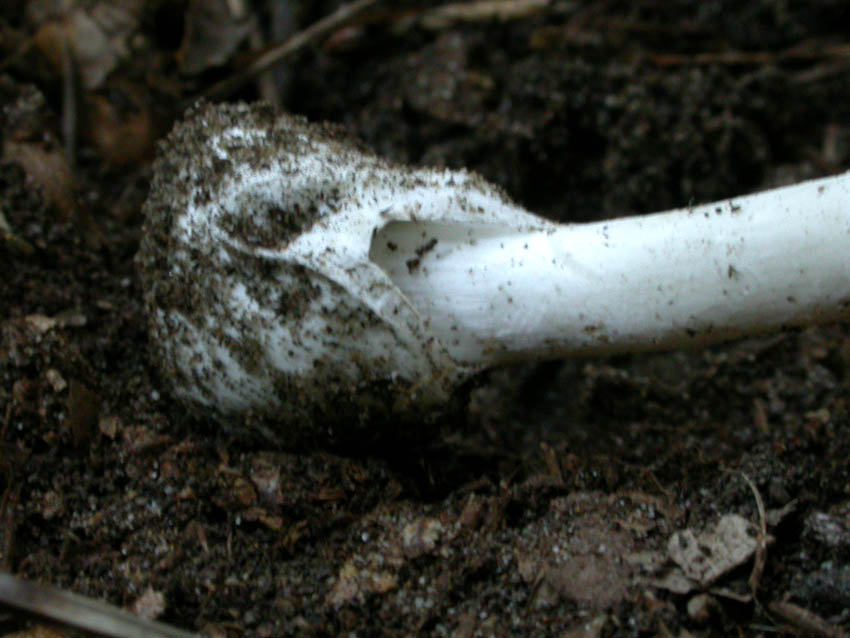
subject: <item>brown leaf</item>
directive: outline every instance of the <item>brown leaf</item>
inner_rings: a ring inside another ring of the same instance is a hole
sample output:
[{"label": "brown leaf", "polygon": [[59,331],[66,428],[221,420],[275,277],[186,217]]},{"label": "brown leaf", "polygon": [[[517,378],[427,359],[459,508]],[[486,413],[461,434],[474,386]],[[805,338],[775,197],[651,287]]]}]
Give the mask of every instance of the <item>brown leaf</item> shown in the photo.
[{"label": "brown leaf", "polygon": [[109,82],[109,98],[99,95],[91,94],[85,97],[85,111],[86,115],[81,132],[83,138],[95,147],[101,157],[116,167],[123,167],[138,163],[150,157],[153,153],[155,139],[160,132],[150,108],[150,97],[143,88],[130,82]]},{"label": "brown leaf", "polygon": [[190,75],[197,74],[207,69],[226,63],[254,28],[254,20],[249,13],[240,14],[232,9],[232,4],[224,0],[194,0],[190,5],[185,16],[186,24],[183,42],[178,53],[178,61],[181,72]]},{"label": "brown leaf", "polygon": [[45,146],[40,141],[32,142],[18,142],[6,140],[3,145],[2,156],[4,161],[17,163],[23,168],[29,186],[38,189],[46,205],[59,213],[62,219],[66,220],[70,219],[75,209],[74,182],[73,173],[60,147],[51,145]]},{"label": "brown leaf", "polygon": [[162,615],[166,608],[166,603],[164,593],[149,587],[130,605],[130,610],[137,615],[150,620],[154,620]]},{"label": "brown leaf", "polygon": [[99,89],[113,70],[117,68],[121,60],[129,55],[128,39],[138,30],[141,5],[135,0],[124,0],[120,2],[98,3],[89,11],[76,7],[54,7],[43,15],[50,21],[38,20],[41,25],[34,37],[35,46],[40,50],[58,75],[63,72],[62,50],[65,46],[69,46],[84,87],[89,90]]}]

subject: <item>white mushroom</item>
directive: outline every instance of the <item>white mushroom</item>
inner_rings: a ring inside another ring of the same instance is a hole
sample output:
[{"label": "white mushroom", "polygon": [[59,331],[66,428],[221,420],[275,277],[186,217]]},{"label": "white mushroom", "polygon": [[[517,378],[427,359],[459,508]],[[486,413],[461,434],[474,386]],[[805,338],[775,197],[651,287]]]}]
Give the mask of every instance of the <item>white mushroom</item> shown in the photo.
[{"label": "white mushroom", "polygon": [[382,423],[397,427],[430,422],[450,406],[458,388],[486,366],[522,359],[679,347],[850,316],[850,174],[664,213],[589,224],[559,225],[529,214],[479,177],[469,172],[397,166],[345,141],[333,130],[290,116],[275,116],[264,107],[201,106],[170,135],[156,167],[139,259],[155,352],[177,395],[227,420],[252,414],[256,423],[279,424],[269,432],[288,441]]}]

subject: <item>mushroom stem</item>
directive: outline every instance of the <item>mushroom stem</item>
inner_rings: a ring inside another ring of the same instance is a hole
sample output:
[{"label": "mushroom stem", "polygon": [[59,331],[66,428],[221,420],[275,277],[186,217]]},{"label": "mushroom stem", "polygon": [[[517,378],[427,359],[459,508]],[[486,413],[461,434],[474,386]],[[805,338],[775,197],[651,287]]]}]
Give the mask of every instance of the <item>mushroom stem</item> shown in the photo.
[{"label": "mushroom stem", "polygon": [[332,129],[251,105],[202,105],[171,133],[156,166],[138,258],[155,355],[176,396],[229,424],[241,422],[289,442],[400,429],[422,434],[460,407],[466,383],[488,365],[527,358],[555,358],[572,354],[672,348],[850,316],[850,174],[666,213],[581,225],[561,226],[526,212],[481,178],[465,171],[406,167],[388,162],[345,140]]},{"label": "mushroom stem", "polygon": [[[850,316],[850,172],[837,176],[674,211],[588,224],[555,225],[544,222],[529,231],[411,221],[394,221],[381,228],[372,240],[370,257],[403,292],[456,361],[465,365],[490,365],[523,358],[557,358],[570,354],[650,350],[702,344],[798,325],[830,321]],[[528,215],[518,207],[517,216]]]}]

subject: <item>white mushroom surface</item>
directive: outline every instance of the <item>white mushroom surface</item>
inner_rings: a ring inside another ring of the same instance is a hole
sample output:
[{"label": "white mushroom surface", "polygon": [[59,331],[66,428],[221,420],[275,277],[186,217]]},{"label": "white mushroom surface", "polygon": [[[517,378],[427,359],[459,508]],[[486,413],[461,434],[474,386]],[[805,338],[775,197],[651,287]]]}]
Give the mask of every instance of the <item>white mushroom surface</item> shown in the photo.
[{"label": "white mushroom surface", "polygon": [[[453,409],[456,387],[481,368],[455,361],[429,329],[429,318],[422,316],[385,271],[369,258],[374,234],[394,221],[519,231],[548,224],[529,214],[520,215],[500,191],[473,174],[448,170],[412,169],[396,166],[343,139],[336,129],[307,123],[303,118],[274,114],[266,106],[203,105],[169,134],[156,165],[139,256],[154,355],[176,396],[225,422],[246,414],[273,425],[272,434],[291,440],[292,430],[317,429],[414,420],[424,425]],[[404,257],[413,267],[416,251]]]},{"label": "white mushroom surface", "polygon": [[286,441],[409,428],[424,431],[460,406],[458,389],[483,368],[513,360],[554,358],[575,354],[650,350],[708,343],[754,333],[846,318],[850,311],[850,173],[666,213],[578,225],[558,225],[528,213],[483,179],[469,172],[394,165],[345,139],[338,130],[254,105],[200,105],[168,136],[156,165],[139,257],[154,353],[175,395],[227,424],[255,423],[271,436]]}]

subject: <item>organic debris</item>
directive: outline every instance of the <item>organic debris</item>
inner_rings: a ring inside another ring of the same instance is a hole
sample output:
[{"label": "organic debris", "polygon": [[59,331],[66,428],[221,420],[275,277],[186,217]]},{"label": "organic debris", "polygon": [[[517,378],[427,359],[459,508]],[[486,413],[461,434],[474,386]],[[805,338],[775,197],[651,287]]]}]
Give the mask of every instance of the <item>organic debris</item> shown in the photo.
[{"label": "organic debris", "polygon": [[[850,542],[847,495],[850,448],[850,331],[841,324],[695,351],[562,362],[496,370],[473,389],[469,410],[442,438],[426,448],[280,450],[181,408],[148,358],[148,337],[135,261],[155,144],[196,97],[222,85],[229,99],[250,101],[271,93],[287,111],[334,123],[393,161],[474,169],[526,207],[560,221],[584,221],[695,204],[850,169],[850,90],[846,50],[850,4],[837,0],[816,3],[714,0],[693,7],[675,2],[377,2],[228,0],[222,20],[189,20],[204,2],[116,0],[9,0],[0,2],[0,400],[0,566],[18,577],[124,607],[137,603],[170,625],[222,638],[309,635],[563,635],[579,637],[816,635],[834,638],[847,634]],[[57,634],[8,610],[0,616],[0,635],[56,638]],[[754,596],[750,584],[764,518],[765,561]],[[257,77],[276,63],[286,72],[286,91]],[[188,32],[194,26],[221,48],[206,50]],[[761,509],[740,473],[748,476],[764,504]]]}]

